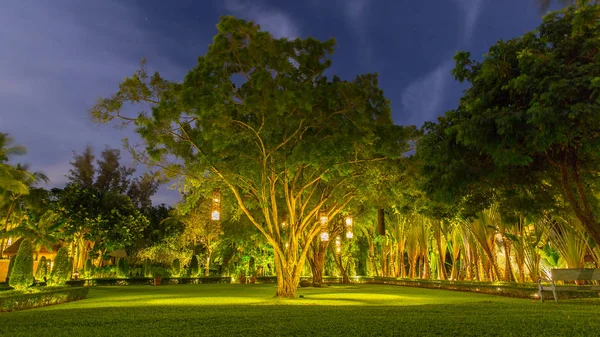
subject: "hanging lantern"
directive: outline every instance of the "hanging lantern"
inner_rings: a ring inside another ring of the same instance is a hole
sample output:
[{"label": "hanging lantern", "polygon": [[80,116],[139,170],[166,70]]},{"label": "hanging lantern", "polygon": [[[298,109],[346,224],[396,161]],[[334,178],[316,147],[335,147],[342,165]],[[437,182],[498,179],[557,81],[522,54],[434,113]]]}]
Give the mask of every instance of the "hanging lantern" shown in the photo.
[{"label": "hanging lantern", "polygon": [[329,235],[327,231],[323,231],[320,236],[321,241],[325,242],[329,241]]},{"label": "hanging lantern", "polygon": [[221,207],[221,194],[219,189],[214,189],[212,195],[211,219],[215,221],[219,221],[220,219]]},{"label": "hanging lantern", "polygon": [[351,239],[353,238],[353,218],[350,216],[349,216],[345,218],[346,230],[346,238]]},{"label": "hanging lantern", "polygon": [[281,226],[282,229],[286,229],[287,228],[289,224],[288,222],[287,215],[284,214],[282,217]]},{"label": "hanging lantern", "polygon": [[326,226],[327,224],[329,219],[328,218],[327,211],[321,210],[319,213],[319,220],[322,226]]},{"label": "hanging lantern", "polygon": [[341,238],[342,237],[338,236],[337,235],[335,243],[336,249],[336,253],[339,254],[341,253],[341,247],[342,241],[341,243]]}]

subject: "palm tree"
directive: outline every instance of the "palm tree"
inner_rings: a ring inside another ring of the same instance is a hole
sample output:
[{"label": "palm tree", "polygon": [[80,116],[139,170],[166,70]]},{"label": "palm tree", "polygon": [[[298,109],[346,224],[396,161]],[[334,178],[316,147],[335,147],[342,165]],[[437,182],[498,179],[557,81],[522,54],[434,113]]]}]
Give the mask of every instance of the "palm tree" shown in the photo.
[{"label": "palm tree", "polygon": [[[11,176],[17,183],[12,186],[19,185],[19,188],[4,189],[0,188],[0,219],[4,226],[3,232],[5,233],[10,229],[13,224],[19,223],[26,210],[27,209],[40,211],[47,192],[46,190],[34,187],[41,182],[48,182],[47,176],[41,172],[29,172],[27,166],[18,164],[9,171]],[[0,242],[0,258],[4,248],[5,240],[4,235]]]},{"label": "palm tree", "polygon": [[60,239],[64,237],[64,232],[63,232],[66,222],[55,213],[51,211],[47,211],[39,217],[35,215],[31,215],[22,221],[20,225],[7,231],[2,235],[5,237],[17,237],[26,238],[31,240],[37,252],[43,247],[50,251],[58,244]]},{"label": "palm tree", "polygon": [[[13,138],[4,133],[0,133],[0,193],[6,191],[16,193],[25,194],[29,191],[26,185],[16,177],[17,173],[12,165],[7,163],[14,155],[21,155],[26,152],[25,148],[21,146],[13,146],[14,141]],[[0,196],[0,206],[3,202]]]}]

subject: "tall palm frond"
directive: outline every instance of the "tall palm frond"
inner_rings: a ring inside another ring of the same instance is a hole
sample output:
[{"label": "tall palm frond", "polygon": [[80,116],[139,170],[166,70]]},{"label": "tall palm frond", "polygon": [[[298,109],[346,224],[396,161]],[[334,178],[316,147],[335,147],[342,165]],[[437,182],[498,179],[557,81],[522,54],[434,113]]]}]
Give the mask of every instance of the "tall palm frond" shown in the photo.
[{"label": "tall palm frond", "polygon": [[548,233],[551,244],[555,247],[569,268],[583,268],[585,255],[588,247],[586,238],[575,218],[556,217],[545,222],[548,228]]}]

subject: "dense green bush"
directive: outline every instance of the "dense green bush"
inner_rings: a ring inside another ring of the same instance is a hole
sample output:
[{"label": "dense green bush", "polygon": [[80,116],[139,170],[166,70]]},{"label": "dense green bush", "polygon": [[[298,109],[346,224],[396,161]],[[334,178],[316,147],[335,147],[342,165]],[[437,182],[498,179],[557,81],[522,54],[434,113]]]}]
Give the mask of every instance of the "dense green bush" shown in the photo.
[{"label": "dense green bush", "polygon": [[54,263],[50,277],[48,281],[48,285],[57,286],[64,286],[66,282],[70,279],[72,270],[71,269],[71,264],[70,259],[68,255],[68,249],[65,247],[63,247],[58,250]]},{"label": "dense green bush", "polygon": [[198,276],[199,270],[199,263],[198,259],[196,255],[192,255],[191,261],[190,263],[189,274],[191,277],[195,277]]},{"label": "dense green bush", "polygon": [[180,275],[181,269],[180,261],[179,259],[175,259],[172,263],[172,276],[177,277],[181,276]]},{"label": "dense green bush", "polygon": [[12,255],[9,261],[9,264],[7,274],[5,281],[7,284],[9,281],[10,275],[14,265],[14,263],[16,259],[16,255]]},{"label": "dense green bush", "polygon": [[0,295],[0,312],[4,312],[27,309],[43,306],[56,304],[83,299],[87,296],[89,289],[88,287],[67,287],[69,288],[45,290],[27,293],[9,291]]},{"label": "dense green bush", "polygon": [[48,272],[48,261],[45,257],[41,257],[38,262],[38,264],[35,275],[35,279],[38,281],[43,281],[44,277],[46,277]]},{"label": "dense green bush", "polygon": [[117,277],[122,278],[128,277],[128,264],[125,258],[120,258],[117,260],[116,273]]},{"label": "dense green bush", "polygon": [[152,269],[151,260],[148,258],[146,258],[143,265],[143,276],[146,277],[151,277],[152,275]]},{"label": "dense green bush", "polygon": [[34,282],[33,267],[33,247],[31,241],[26,239],[21,242],[14,264],[9,277],[9,285],[17,290],[22,290],[31,286]]},{"label": "dense green bush", "polygon": [[85,262],[84,266],[84,270],[83,277],[86,278],[92,278],[94,275],[94,267],[91,259],[88,258]]}]

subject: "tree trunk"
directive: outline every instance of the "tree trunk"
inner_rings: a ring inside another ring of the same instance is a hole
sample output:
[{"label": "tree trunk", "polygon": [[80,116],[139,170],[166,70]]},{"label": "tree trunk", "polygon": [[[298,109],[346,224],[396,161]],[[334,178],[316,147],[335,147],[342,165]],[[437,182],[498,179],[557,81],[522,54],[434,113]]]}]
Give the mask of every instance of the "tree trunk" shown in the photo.
[{"label": "tree trunk", "polygon": [[320,286],[323,282],[323,270],[325,262],[326,251],[329,245],[329,241],[324,242],[318,239],[314,239],[311,245],[310,249],[310,253],[307,259],[311,268],[311,270],[313,277],[313,281],[312,279],[313,286]]},{"label": "tree trunk", "polygon": [[336,264],[342,275],[342,284],[346,284],[350,283],[348,275],[348,271],[350,260],[348,257],[347,261],[346,266],[344,266],[342,256],[336,255],[334,257]]},{"label": "tree trunk", "polygon": [[208,254],[208,256],[206,258],[205,273],[205,277],[211,276],[210,275],[210,254]]},{"label": "tree trunk", "polygon": [[422,254],[423,262],[423,271],[422,278],[425,279],[429,279],[431,274],[430,262],[429,261],[429,256],[427,252],[425,252]]},{"label": "tree trunk", "polygon": [[513,274],[513,271],[511,261],[511,244],[505,239],[504,238],[503,243],[505,252],[505,256],[504,281],[508,282],[512,282],[515,281]]},{"label": "tree trunk", "polygon": [[411,259],[410,266],[410,278],[414,279],[415,277],[416,279],[417,267],[416,268],[417,263],[418,255],[416,255]]},{"label": "tree trunk", "polygon": [[[593,214],[589,200],[579,174],[576,156],[575,158],[574,154],[569,162],[568,157],[565,153],[562,161],[559,166],[564,193],[576,216],[591,237],[597,245],[600,245],[600,227]],[[576,188],[578,198],[574,195],[571,185],[571,176]],[[570,165],[571,170],[568,169]]]},{"label": "tree trunk", "polygon": [[[281,297],[292,298],[296,298],[296,292],[304,262],[303,258],[296,260],[297,256],[293,253],[287,261],[283,259],[275,252],[275,266],[277,277],[277,291],[276,296]],[[290,251],[294,251],[298,247],[290,247]]]}]

